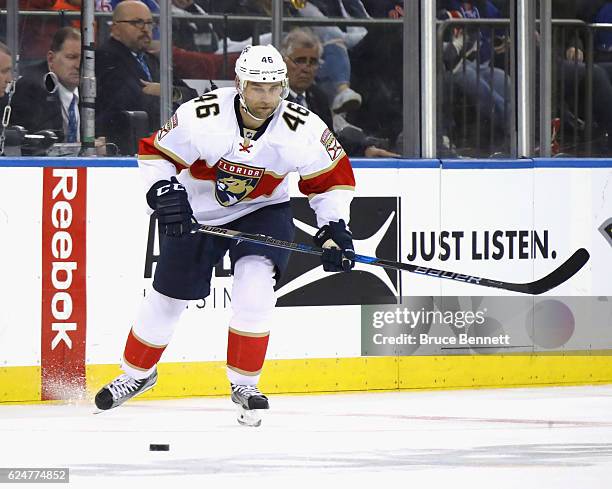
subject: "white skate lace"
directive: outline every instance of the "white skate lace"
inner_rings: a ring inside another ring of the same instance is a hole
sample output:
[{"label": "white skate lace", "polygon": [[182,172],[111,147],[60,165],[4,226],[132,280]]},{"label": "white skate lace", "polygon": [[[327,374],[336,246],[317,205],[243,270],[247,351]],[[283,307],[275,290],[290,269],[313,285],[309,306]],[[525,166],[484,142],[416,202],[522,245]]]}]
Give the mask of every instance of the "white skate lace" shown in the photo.
[{"label": "white skate lace", "polygon": [[131,393],[139,388],[141,382],[125,374],[123,374],[116,379],[108,385],[108,389],[111,393],[113,395],[113,399],[116,400]]},{"label": "white skate lace", "polygon": [[237,385],[233,384],[232,387],[233,391],[243,395],[247,398],[257,395],[262,396],[263,394],[258,390],[257,386],[249,385]]}]

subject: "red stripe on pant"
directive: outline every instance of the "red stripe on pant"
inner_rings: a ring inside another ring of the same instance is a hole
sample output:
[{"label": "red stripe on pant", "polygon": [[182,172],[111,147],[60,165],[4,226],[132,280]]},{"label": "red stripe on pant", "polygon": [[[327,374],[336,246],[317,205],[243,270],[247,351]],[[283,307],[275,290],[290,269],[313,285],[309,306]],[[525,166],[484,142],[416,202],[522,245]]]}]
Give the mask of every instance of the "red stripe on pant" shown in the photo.
[{"label": "red stripe on pant", "polygon": [[262,368],[264,362],[268,344],[269,334],[265,334],[265,336],[246,336],[234,330],[230,330],[228,334],[227,365],[235,368],[247,373],[257,374]]},{"label": "red stripe on pant", "polygon": [[161,356],[167,345],[159,346],[148,344],[139,338],[138,338],[131,329],[126,342],[124,353],[124,359],[132,366],[139,369],[146,370],[150,369],[159,362]]}]

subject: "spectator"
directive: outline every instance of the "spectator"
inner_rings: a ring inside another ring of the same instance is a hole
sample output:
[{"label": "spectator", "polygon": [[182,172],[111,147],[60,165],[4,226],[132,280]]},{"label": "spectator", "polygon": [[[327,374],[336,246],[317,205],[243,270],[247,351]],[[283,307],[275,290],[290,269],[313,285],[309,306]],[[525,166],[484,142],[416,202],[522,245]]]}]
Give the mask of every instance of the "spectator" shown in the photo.
[{"label": "spectator", "polygon": [[[263,32],[259,31],[269,28],[265,24],[249,21],[234,21],[230,22],[215,23],[214,28],[219,40],[217,54],[241,52],[248,45],[265,45],[272,42],[272,35],[271,31]],[[272,16],[271,0],[255,0],[248,2],[241,0],[213,0],[206,2],[200,0],[200,4],[206,3],[211,8],[206,8],[207,12],[214,14],[233,14],[243,16]],[[295,15],[296,11],[289,3],[285,2],[283,15],[287,17]]]},{"label": "spectator", "polygon": [[[402,26],[372,25],[368,30],[368,34],[350,51],[351,67],[351,82],[354,89],[363,95],[361,110],[348,114],[348,120],[369,134],[395,142],[402,129],[403,61],[402,63],[403,43]],[[394,18],[399,13],[394,2],[389,2],[384,5],[379,5],[377,0],[367,3],[366,7],[371,14],[382,15]]]},{"label": "spectator", "polygon": [[172,14],[192,15],[193,19],[175,19],[173,22],[173,40],[175,45],[186,50],[200,52],[215,52],[218,48],[218,39],[212,24],[200,21],[198,21],[198,17],[202,20],[206,12],[195,0],[172,0],[173,5],[172,10]]},{"label": "spectator", "polygon": [[23,72],[23,77],[19,80],[13,101],[13,122],[25,128],[31,133],[46,129],[54,131],[61,142],[80,142],[79,92],[81,48],[81,34],[73,27],[65,27],[58,30],[54,35],[45,61],[30,67]]},{"label": "spectator", "polygon": [[[225,56],[223,52],[219,53],[209,52],[215,50],[218,44],[216,35],[209,23],[196,22],[198,15],[207,14],[204,10],[192,0],[173,0],[172,13],[190,13],[194,15],[194,22],[183,19],[177,19],[173,21],[172,51],[174,76],[189,79],[222,79],[233,80],[234,76],[232,68],[241,51]],[[147,53],[159,56],[160,47],[159,36],[159,31],[155,26],[151,35],[152,40],[147,49]],[[122,0],[105,0],[106,4],[99,4],[100,8],[111,12]],[[160,10],[157,2],[152,0],[140,0],[148,7],[152,14],[158,14]]]},{"label": "spectator", "polygon": [[0,97],[2,109],[6,105],[7,91],[9,83],[13,81],[13,75],[12,56],[9,48],[4,43],[0,42]]},{"label": "spectator", "polygon": [[[574,97],[583,90],[586,79],[586,68],[584,50],[584,44],[578,30],[572,29],[573,35],[567,35],[565,45],[555,47],[555,59],[558,67],[557,72],[561,78],[567,99],[560,102],[564,105],[563,110],[566,120],[578,120],[579,114],[570,113],[568,107],[574,104],[567,103]],[[612,63],[600,62],[594,64],[592,74],[593,119],[608,136],[607,141],[607,146],[604,150],[607,155],[612,149],[612,99]],[[553,19],[575,19],[585,15],[586,10],[581,7],[578,2],[567,2],[563,0],[552,0]],[[588,21],[608,22],[612,21],[612,9],[608,6],[611,2],[605,2],[595,14],[594,18],[583,18]],[[597,45],[597,49],[601,50],[601,45]],[[565,146],[562,151],[568,151]],[[605,17],[607,12],[610,17]]]},{"label": "spectator", "polygon": [[[319,9],[322,14],[326,17],[352,18],[367,19],[372,18],[361,0],[309,0],[309,2]],[[349,49],[358,43],[367,33],[367,29],[362,26],[341,26],[340,29],[343,34],[343,41]],[[306,7],[305,4],[302,8]]]},{"label": "spectator", "polygon": [[[158,59],[147,52],[151,44],[153,24],[151,12],[145,4],[139,1],[127,0],[119,4],[113,12],[113,22],[111,28],[111,37],[96,53],[97,100],[96,105],[96,129],[99,134],[104,135],[118,146],[122,153],[130,152],[130,148],[125,139],[125,131],[119,123],[122,111],[144,111],[148,117],[148,129],[151,133],[159,126],[160,112],[160,68]],[[197,93],[182,81],[175,79],[172,100],[176,106],[195,97]]]},{"label": "spectator", "polygon": [[[194,21],[187,19],[173,19],[173,44],[176,46],[186,50],[200,52],[213,52],[217,50],[218,44],[216,35],[211,24],[204,22],[196,22],[197,16],[205,15],[206,11],[195,0],[172,0],[171,13],[184,15],[191,14],[194,16]],[[154,14],[160,12],[159,0],[139,0],[147,5],[150,11]],[[111,12],[122,0],[107,0],[106,8]],[[155,29],[153,35],[154,40],[159,38],[159,31]]]},{"label": "spectator", "polygon": [[[357,43],[367,32],[362,28],[351,28],[347,33],[335,26],[319,26],[312,29],[322,42],[323,46],[322,64],[317,76],[318,85],[326,95],[334,113],[343,113],[360,108],[362,96],[351,88],[351,66],[347,48]],[[240,0],[217,0],[209,2],[212,12],[229,13],[247,15],[272,15],[271,0],[255,0],[251,2]],[[217,24],[217,32],[221,38],[228,36],[228,51],[239,51],[249,44],[254,44],[252,37],[254,29],[253,22],[246,23],[231,23],[227,26]],[[284,16],[327,17],[315,4],[304,0],[284,4]],[[342,0],[345,8],[337,10],[347,16],[352,15],[365,17],[369,15],[359,0]],[[259,35],[259,44],[271,43],[271,33],[267,32]],[[326,0],[317,0],[317,4],[324,7],[333,3]],[[333,13],[337,12],[327,9]]]},{"label": "spectator", "polygon": [[[339,27],[326,25],[312,28],[323,44],[323,63],[317,77],[319,85],[326,95],[334,113],[344,113],[358,109],[362,103],[362,96],[350,87],[351,79],[351,64],[348,52],[347,42],[351,39]],[[307,2],[304,7],[298,10],[299,14],[304,17],[326,17],[322,11],[313,3]],[[351,46],[355,44],[366,34],[365,29],[358,37],[350,42]],[[362,15],[368,15],[364,8]]]},{"label": "spectator", "polygon": [[[0,115],[4,118],[4,112],[9,102],[10,95],[9,93],[13,79],[13,73],[12,58],[10,50],[4,43],[0,42]],[[4,148],[6,134],[6,130],[3,126],[0,130],[0,137],[2,141],[0,144],[0,156],[5,156]],[[11,117],[8,121],[9,125],[12,121]]]},{"label": "spectator", "polygon": [[[452,83],[457,86],[470,98],[475,101],[483,120],[487,120],[494,125],[500,135],[506,134],[510,119],[509,96],[510,79],[502,69],[492,66],[492,48],[488,28],[470,28],[452,29],[452,39],[446,45],[444,52],[444,64],[451,74]],[[445,18],[464,18],[468,19],[489,18],[498,18],[500,14],[499,10],[489,1],[481,3],[482,13],[475,2],[465,2],[449,1],[444,3],[453,10],[445,10],[440,14]],[[493,104],[493,115],[491,110]]]},{"label": "spectator", "polygon": [[295,28],[284,37],[281,43],[280,51],[287,65],[290,90],[287,100],[300,104],[318,115],[329,128],[333,128],[332,116],[326,96],[315,83],[315,77],[318,70],[323,49],[319,39],[307,28]]},{"label": "spectator", "polygon": [[[244,16],[270,16],[272,12],[271,4],[271,0],[198,0],[199,6],[208,13],[215,14],[234,14]],[[219,39],[227,38],[229,51],[241,51],[243,47],[252,43],[253,36],[255,32],[259,32],[259,28],[266,25],[246,20],[218,23],[213,24]],[[296,14],[296,9],[289,2],[284,2],[283,6],[284,10],[284,16],[292,16]],[[259,44],[265,44],[270,42],[271,34],[267,33],[259,39]],[[224,49],[220,45],[219,50]]]},{"label": "spectator", "polygon": [[[280,50],[287,65],[290,90],[287,100],[297,103],[307,108],[319,116],[328,127],[332,128],[338,119],[332,115],[326,95],[315,83],[315,78],[323,49],[320,42],[310,29],[300,28],[295,28],[285,36],[282,41]],[[385,150],[376,146],[373,139],[366,136],[361,129],[345,123],[337,127],[338,138],[349,155],[372,157],[398,157],[399,155]]]},{"label": "spectator", "polygon": [[[583,0],[587,5],[580,5],[576,10],[580,18],[588,23],[612,23],[612,1],[606,0]],[[595,43],[594,62],[601,63],[604,68],[609,74],[608,63],[612,62],[612,31],[608,29],[599,29],[595,31]]]}]

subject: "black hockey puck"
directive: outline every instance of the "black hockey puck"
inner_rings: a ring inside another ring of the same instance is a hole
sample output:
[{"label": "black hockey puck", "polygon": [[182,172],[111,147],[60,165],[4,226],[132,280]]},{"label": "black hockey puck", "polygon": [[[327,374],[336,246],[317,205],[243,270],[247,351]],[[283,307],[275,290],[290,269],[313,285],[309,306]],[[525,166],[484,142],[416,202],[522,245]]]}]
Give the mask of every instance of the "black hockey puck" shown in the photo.
[{"label": "black hockey puck", "polygon": [[151,451],[169,451],[170,447],[170,445],[168,444],[150,444],[149,449]]}]

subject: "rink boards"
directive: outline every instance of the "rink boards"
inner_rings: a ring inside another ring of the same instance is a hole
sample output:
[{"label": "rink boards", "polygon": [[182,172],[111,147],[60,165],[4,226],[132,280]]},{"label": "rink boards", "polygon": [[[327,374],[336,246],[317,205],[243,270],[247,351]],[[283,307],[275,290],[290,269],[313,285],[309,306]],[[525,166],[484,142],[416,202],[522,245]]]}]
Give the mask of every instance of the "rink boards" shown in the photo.
[{"label": "rink boards", "polygon": [[[115,375],[125,340],[139,303],[150,283],[158,248],[155,230],[146,212],[143,188],[133,159],[83,160],[13,159],[0,169],[4,187],[0,197],[0,262],[4,280],[0,318],[0,401],[28,401],[73,397],[86,387],[92,390]],[[553,160],[505,161],[449,160],[381,161],[355,160],[357,187],[351,221],[357,253],[515,282],[527,282],[548,274],[581,246],[588,250],[592,258],[578,274],[545,295],[612,298],[612,160]],[[561,346],[535,355],[485,355],[467,350],[460,354],[434,354],[416,351],[413,355],[368,356],[363,354],[360,304],[391,303],[398,296],[500,296],[513,294],[472,285],[388,271],[364,265],[349,276],[323,274],[315,258],[293,255],[287,276],[278,289],[278,300],[261,387],[270,393],[348,390],[496,386],[612,382],[612,343],[605,334],[590,344],[576,334]],[[160,381],[149,397],[225,394],[227,390],[224,361],[231,300],[231,280],[226,263],[216,269],[210,299],[192,304],[186,311],[160,366]],[[314,229],[314,218],[294,179],[290,180],[298,241],[308,240]],[[612,329],[612,317],[595,317],[602,328]]]}]

